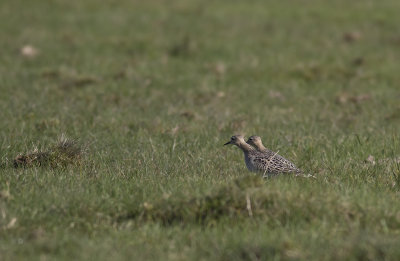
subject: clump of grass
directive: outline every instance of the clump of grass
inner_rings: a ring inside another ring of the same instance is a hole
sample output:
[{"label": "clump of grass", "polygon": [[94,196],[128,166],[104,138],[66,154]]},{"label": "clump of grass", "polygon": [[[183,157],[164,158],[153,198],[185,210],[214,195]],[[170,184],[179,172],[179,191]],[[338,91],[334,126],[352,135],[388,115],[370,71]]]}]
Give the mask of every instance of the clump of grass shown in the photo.
[{"label": "clump of grass", "polygon": [[394,183],[393,181],[392,187],[398,189],[396,190],[400,190],[400,163],[398,162],[394,163],[397,164],[394,166],[396,166],[392,173],[393,175]]},{"label": "clump of grass", "polygon": [[17,156],[14,160],[14,168],[27,167],[50,167],[52,168],[65,167],[69,165],[81,165],[84,158],[85,148],[79,145],[77,141],[72,139],[66,138],[63,134],[56,143],[48,148],[49,149],[41,150],[35,149],[31,152],[25,154],[21,154]]},{"label": "clump of grass", "polygon": [[41,75],[45,79],[47,79],[51,81],[55,81],[62,89],[68,90],[74,88],[81,88],[101,82],[98,78],[90,75],[83,75],[78,73],[73,69],[64,68],[60,70],[44,70]]},{"label": "clump of grass", "polygon": [[193,44],[191,40],[188,36],[185,36],[183,39],[171,47],[169,51],[169,55],[173,57],[184,56],[188,55],[193,48]]},{"label": "clump of grass", "polygon": [[66,89],[73,88],[78,88],[85,87],[89,85],[97,83],[99,80],[96,78],[89,76],[77,76],[77,77],[69,79],[65,79],[63,83],[62,82],[61,87]]},{"label": "clump of grass", "polygon": [[22,154],[17,156],[14,160],[14,168],[25,167],[42,166],[46,165],[49,161],[50,156],[48,152],[43,152],[36,149],[34,151],[26,154]]}]

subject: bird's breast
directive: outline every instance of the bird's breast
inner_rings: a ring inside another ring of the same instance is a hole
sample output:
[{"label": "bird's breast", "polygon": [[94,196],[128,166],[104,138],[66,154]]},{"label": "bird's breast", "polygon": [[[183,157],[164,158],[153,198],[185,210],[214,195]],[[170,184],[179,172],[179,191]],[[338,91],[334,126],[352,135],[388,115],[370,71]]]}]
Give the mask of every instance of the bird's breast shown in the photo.
[{"label": "bird's breast", "polygon": [[246,166],[249,171],[253,172],[255,171],[255,167],[253,162],[251,160],[248,154],[246,153],[245,152],[244,157]]}]

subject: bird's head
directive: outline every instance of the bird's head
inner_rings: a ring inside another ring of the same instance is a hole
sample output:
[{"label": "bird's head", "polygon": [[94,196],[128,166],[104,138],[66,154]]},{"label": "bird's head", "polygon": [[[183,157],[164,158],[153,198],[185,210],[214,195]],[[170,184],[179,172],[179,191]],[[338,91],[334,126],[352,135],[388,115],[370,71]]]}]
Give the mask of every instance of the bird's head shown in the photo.
[{"label": "bird's head", "polygon": [[230,141],[229,141],[223,145],[229,145],[229,144],[238,146],[243,143],[245,143],[244,136],[242,135],[235,135],[231,137]]}]

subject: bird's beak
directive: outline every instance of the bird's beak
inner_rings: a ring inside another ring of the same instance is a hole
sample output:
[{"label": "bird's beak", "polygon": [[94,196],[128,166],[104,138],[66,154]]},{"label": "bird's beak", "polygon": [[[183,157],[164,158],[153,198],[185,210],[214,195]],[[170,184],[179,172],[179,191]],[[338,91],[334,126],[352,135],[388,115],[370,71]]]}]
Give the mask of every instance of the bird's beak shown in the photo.
[{"label": "bird's beak", "polygon": [[231,144],[231,141],[228,142],[223,145],[225,145]]}]

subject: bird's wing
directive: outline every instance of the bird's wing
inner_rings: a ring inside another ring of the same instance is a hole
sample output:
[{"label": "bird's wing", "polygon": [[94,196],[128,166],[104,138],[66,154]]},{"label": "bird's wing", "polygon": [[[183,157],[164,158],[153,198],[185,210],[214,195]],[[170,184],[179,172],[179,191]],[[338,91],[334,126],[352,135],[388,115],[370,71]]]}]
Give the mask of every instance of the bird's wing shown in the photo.
[{"label": "bird's wing", "polygon": [[275,152],[268,150],[263,153],[263,157],[256,157],[255,160],[257,164],[261,164],[266,167],[262,169],[272,172],[299,172],[299,169],[290,161],[281,156]]}]

